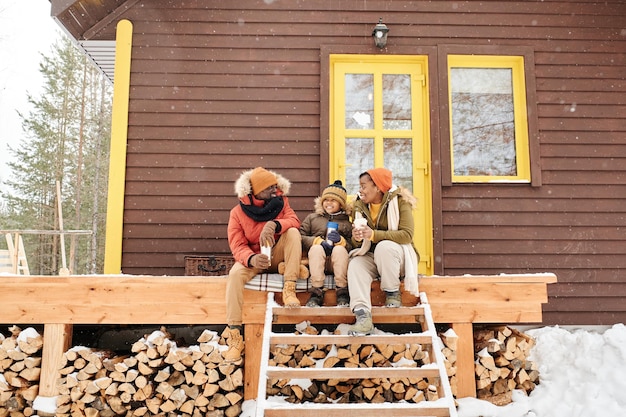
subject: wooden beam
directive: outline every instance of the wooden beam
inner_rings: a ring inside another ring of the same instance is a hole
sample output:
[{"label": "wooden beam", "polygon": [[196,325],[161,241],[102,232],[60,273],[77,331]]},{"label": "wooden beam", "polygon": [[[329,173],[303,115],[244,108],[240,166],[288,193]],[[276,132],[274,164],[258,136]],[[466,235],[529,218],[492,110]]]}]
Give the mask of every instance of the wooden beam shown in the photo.
[{"label": "wooden beam", "polygon": [[472,397],[476,397],[476,383],[474,375],[474,351],[473,328],[471,321],[464,323],[452,323],[451,326],[458,337],[457,348],[457,373],[457,391],[456,398]]},{"label": "wooden beam", "polygon": [[[62,277],[48,276],[3,276],[0,280],[0,317],[3,322],[25,323],[144,324],[146,320],[166,324],[225,324],[225,295],[226,279],[222,277],[99,275],[71,275]],[[544,274],[540,276],[530,275],[477,276],[467,277],[421,277],[420,290],[426,292],[436,322],[441,323],[472,321],[476,323],[541,322],[541,305],[547,301],[547,284],[556,281],[554,274]],[[244,290],[245,301],[243,315],[245,323],[263,323],[267,296],[263,291]],[[408,294],[403,294],[403,302],[408,306],[417,299]]]},{"label": "wooden beam", "polygon": [[59,377],[58,371],[64,354],[71,346],[72,330],[72,326],[68,324],[48,324],[44,326],[43,345],[40,380],[39,395],[45,397],[52,397],[58,395],[58,390],[57,381]]},{"label": "wooden beam", "polygon": [[[225,291],[226,279],[209,277],[169,277],[110,275],[80,276],[73,275],[64,277],[50,276],[3,276],[0,280],[0,317],[3,322],[43,324],[52,323],[85,324],[140,324],[151,323],[174,324],[221,324],[226,322]],[[246,316],[250,322],[262,323],[265,309],[266,293],[258,291],[246,290]]]},{"label": "wooden beam", "polygon": [[99,21],[91,27],[84,32],[82,38],[88,40],[95,36],[108,25],[112,24],[115,21],[122,18],[123,14],[133,7],[139,0],[126,0],[124,3],[117,7],[114,11],[107,14]]},{"label": "wooden beam", "polygon": [[255,399],[258,391],[259,375],[259,370],[261,367],[261,350],[264,326],[263,324],[248,324],[244,326],[245,349],[244,364],[244,400]]}]

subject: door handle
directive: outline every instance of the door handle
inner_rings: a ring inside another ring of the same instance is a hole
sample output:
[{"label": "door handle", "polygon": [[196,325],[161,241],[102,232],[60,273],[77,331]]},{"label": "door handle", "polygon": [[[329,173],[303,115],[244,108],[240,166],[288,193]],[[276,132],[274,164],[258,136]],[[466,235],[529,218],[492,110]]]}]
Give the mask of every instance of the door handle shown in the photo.
[{"label": "door handle", "polygon": [[427,176],[429,175],[429,165],[426,163],[416,163],[412,166],[417,170],[422,170],[424,171],[424,175]]}]

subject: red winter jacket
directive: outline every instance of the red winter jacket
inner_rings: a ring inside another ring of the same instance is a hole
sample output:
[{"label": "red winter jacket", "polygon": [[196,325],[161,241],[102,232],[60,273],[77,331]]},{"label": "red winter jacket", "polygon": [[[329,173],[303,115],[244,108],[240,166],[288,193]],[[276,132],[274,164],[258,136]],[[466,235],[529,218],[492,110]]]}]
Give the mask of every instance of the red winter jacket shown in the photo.
[{"label": "red winter jacket", "polygon": [[[228,225],[228,237],[229,245],[235,261],[242,263],[244,266],[248,266],[248,261],[252,255],[260,253],[260,247],[259,240],[260,234],[266,222],[262,221],[257,222],[248,216],[239,204],[231,210]],[[290,228],[294,228],[298,229],[300,226],[300,221],[294,210],[290,207],[288,199],[285,195],[288,191],[290,187],[290,182],[278,174],[274,173],[277,177],[278,191],[278,195],[282,195],[284,203],[284,207],[274,219],[269,221],[276,221],[280,223],[280,231],[274,236],[277,241],[281,234],[285,232]],[[264,201],[255,199],[252,195],[249,178],[251,170],[242,174],[235,184],[235,188],[240,201],[245,205],[254,205],[258,207],[263,207]]]}]

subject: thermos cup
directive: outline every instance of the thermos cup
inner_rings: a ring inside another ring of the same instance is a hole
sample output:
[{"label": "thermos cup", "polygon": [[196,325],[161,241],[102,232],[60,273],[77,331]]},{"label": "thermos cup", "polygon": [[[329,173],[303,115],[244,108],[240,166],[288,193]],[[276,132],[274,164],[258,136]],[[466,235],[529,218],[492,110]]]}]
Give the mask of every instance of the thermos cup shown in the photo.
[{"label": "thermos cup", "polygon": [[[335,222],[330,222],[330,220],[327,224],[327,231],[326,235],[327,237],[330,232],[338,230],[338,224]],[[331,240],[326,239],[327,243],[331,245],[334,245],[334,242],[330,241]]]}]

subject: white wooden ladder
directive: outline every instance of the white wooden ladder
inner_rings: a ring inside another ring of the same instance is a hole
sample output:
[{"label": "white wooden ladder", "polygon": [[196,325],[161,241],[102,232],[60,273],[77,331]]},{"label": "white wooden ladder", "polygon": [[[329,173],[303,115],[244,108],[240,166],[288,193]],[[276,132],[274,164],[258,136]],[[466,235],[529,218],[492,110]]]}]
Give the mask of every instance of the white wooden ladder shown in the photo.
[{"label": "white wooden ladder", "polygon": [[[422,303],[417,306],[396,308],[374,307],[372,313],[374,323],[414,323],[419,332],[400,334],[378,334],[365,336],[277,333],[274,328],[276,324],[297,323],[308,321],[312,323],[347,323],[355,320],[349,308],[332,307],[302,308],[285,308],[274,302],[273,293],[268,293],[268,298],[262,347],[256,411],[256,417],[306,417],[310,416],[339,417],[357,416],[362,417],[378,417],[382,415],[456,417],[457,413],[445,368],[441,350],[443,346],[436,332],[430,308],[423,293],[420,297]],[[267,396],[267,382],[273,379],[290,380],[339,380],[355,379],[364,380],[378,378],[427,380],[430,388],[436,391],[437,400],[416,402],[348,403],[316,403],[312,402],[290,403]],[[277,345],[317,345],[343,346],[350,345],[380,345],[419,344],[428,353],[429,363],[418,367],[314,367],[300,368],[270,365],[270,347]]]},{"label": "white wooden ladder", "polygon": [[28,264],[21,234],[15,233],[15,241],[10,233],[6,233],[5,236],[7,244],[8,250],[4,251],[0,251],[0,272],[7,272],[20,275],[30,275]]}]

